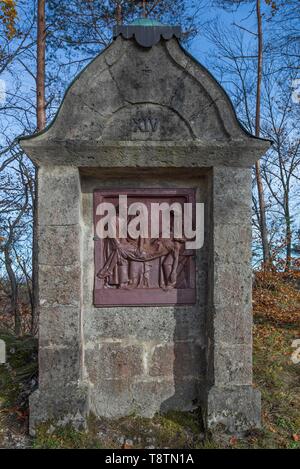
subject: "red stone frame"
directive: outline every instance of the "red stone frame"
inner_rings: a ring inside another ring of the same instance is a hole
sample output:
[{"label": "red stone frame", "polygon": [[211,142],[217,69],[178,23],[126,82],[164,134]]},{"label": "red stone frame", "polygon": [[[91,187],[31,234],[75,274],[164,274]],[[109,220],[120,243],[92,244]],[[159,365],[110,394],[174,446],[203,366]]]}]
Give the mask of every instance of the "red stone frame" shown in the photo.
[{"label": "red stone frame", "polygon": [[[191,203],[195,206],[195,189],[131,189],[119,191],[118,189],[95,189],[94,194],[94,258],[95,262],[94,285],[94,305],[97,307],[117,306],[121,305],[126,306],[185,305],[195,304],[196,300],[195,267],[195,251],[185,249],[183,244],[181,256],[182,262],[184,266],[181,271],[181,277],[186,286],[182,287],[176,287],[167,291],[158,286],[153,287],[141,287],[129,289],[105,287],[103,279],[98,278],[97,274],[105,263],[104,254],[105,244],[105,240],[98,238],[96,232],[96,225],[101,217],[96,214],[96,208],[102,201],[115,203],[118,199],[119,195],[128,195],[128,206],[133,202],[138,201],[149,205],[152,202],[169,202]],[[158,275],[161,275],[162,269],[160,265]],[[163,262],[162,258],[157,262]],[[150,283],[152,273],[150,271]]]}]

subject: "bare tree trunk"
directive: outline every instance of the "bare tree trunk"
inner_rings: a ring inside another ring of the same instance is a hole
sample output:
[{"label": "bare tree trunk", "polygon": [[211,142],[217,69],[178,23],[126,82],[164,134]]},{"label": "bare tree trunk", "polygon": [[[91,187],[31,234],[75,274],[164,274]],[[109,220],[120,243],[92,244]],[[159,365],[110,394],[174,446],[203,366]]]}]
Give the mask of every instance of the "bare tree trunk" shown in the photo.
[{"label": "bare tree trunk", "polygon": [[[256,107],[255,134],[258,138],[260,135],[260,122],[261,118],[260,114],[261,104],[261,91],[262,77],[263,55],[263,38],[262,25],[261,4],[260,0],[256,0],[257,26],[258,48],[257,78]],[[255,166],[259,203],[259,209],[260,217],[259,222],[262,244],[263,254],[263,258],[265,266],[270,266],[271,262],[271,258],[268,238],[268,234],[266,218],[265,202],[264,191],[260,167],[260,162],[258,161]]]},{"label": "bare tree trunk", "polygon": [[15,251],[15,255],[17,259],[19,265],[24,275],[26,283],[26,287],[29,300],[31,309],[32,312],[33,310],[33,302],[32,289],[31,278],[27,271],[26,266],[26,264],[19,260]]},{"label": "bare tree trunk", "polygon": [[146,0],[143,0],[142,3],[143,11],[142,15],[145,19],[147,17],[146,2]]},{"label": "bare tree trunk", "polygon": [[45,0],[38,0],[37,28],[37,72],[36,83],[37,105],[37,131],[44,129],[46,124],[46,115],[45,108],[46,110],[45,87],[45,53],[46,39],[45,16]]},{"label": "bare tree trunk", "polygon": [[289,198],[288,194],[286,194],[285,199],[285,204],[284,202],[285,208],[285,212],[286,232],[286,256],[285,271],[289,271],[291,267],[292,246],[292,232],[291,221],[289,205]]},{"label": "bare tree trunk", "polygon": [[7,246],[4,251],[5,263],[6,270],[9,278],[10,284],[10,295],[11,309],[14,316],[14,329],[16,336],[21,336],[21,320],[18,301],[18,283],[16,278],[15,273],[12,267],[12,259],[10,258],[9,249],[11,248]]},{"label": "bare tree trunk", "polygon": [[[36,87],[36,105],[37,127],[37,131],[40,131],[44,129],[46,125],[46,109],[45,86],[45,61],[46,39],[45,12],[45,0],[38,0],[37,25],[37,64]],[[33,235],[32,258],[32,288],[33,302],[31,328],[32,334],[35,334],[37,329],[38,315],[38,301],[39,296],[38,289],[38,250],[37,241],[38,219],[38,169],[36,166],[35,171],[35,191],[33,205]]]},{"label": "bare tree trunk", "polygon": [[122,24],[122,8],[121,3],[119,3],[117,4],[116,15],[116,20],[118,25]]}]

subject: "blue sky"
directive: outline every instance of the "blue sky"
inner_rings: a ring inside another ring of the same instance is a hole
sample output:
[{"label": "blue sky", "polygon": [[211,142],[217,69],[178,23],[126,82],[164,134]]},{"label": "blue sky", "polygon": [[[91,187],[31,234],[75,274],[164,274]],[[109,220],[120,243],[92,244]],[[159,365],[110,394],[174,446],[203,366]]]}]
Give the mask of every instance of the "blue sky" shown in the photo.
[{"label": "blue sky", "polygon": [[[239,7],[236,11],[227,11],[221,8],[211,8],[205,9],[205,12],[203,12],[203,22],[214,20],[216,18],[223,23],[226,27],[230,27],[234,28],[234,23],[238,24],[243,27],[254,32],[256,31],[256,18],[255,14],[251,14],[253,8],[253,4],[244,4]],[[198,61],[205,61],[205,57],[209,52],[212,46],[204,36],[200,33],[193,41],[190,48],[190,52],[196,57]]]}]

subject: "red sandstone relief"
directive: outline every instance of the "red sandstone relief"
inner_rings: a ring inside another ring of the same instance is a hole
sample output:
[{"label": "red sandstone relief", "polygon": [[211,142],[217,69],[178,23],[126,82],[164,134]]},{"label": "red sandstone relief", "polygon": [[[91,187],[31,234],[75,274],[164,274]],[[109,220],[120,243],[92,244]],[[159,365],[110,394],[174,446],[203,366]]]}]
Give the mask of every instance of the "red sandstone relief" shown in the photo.
[{"label": "red sandstone relief", "polygon": [[[122,238],[117,235],[113,238],[102,239],[98,237],[95,229],[95,276],[94,305],[99,306],[128,305],[151,305],[194,304],[196,299],[195,288],[195,265],[194,252],[185,248],[185,237],[175,237],[174,232],[171,212],[170,223],[170,238],[164,238],[160,235],[154,238],[141,236],[136,239],[129,236]],[[118,221],[118,209],[119,195],[127,195],[128,205],[141,201],[149,210],[149,233],[151,233],[151,204],[165,202],[169,204],[178,203],[183,206],[184,203],[196,203],[193,189],[160,190],[152,189],[150,190],[126,190],[122,191],[112,190],[97,190],[94,194],[94,216],[95,228],[102,217],[95,213],[98,205],[104,202],[112,203],[116,208],[116,217]],[[128,215],[128,222],[132,216]]]}]

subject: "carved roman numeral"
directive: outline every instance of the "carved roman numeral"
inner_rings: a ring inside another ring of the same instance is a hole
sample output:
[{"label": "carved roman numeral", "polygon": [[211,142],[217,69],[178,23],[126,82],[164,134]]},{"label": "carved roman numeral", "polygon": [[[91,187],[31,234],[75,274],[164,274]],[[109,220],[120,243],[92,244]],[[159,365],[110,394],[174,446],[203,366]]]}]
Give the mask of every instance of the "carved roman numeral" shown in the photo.
[{"label": "carved roman numeral", "polygon": [[148,117],[134,118],[132,120],[133,128],[133,132],[140,132],[144,133],[155,132],[157,129],[159,124],[159,120],[158,118],[154,118],[150,116],[146,116]]}]

